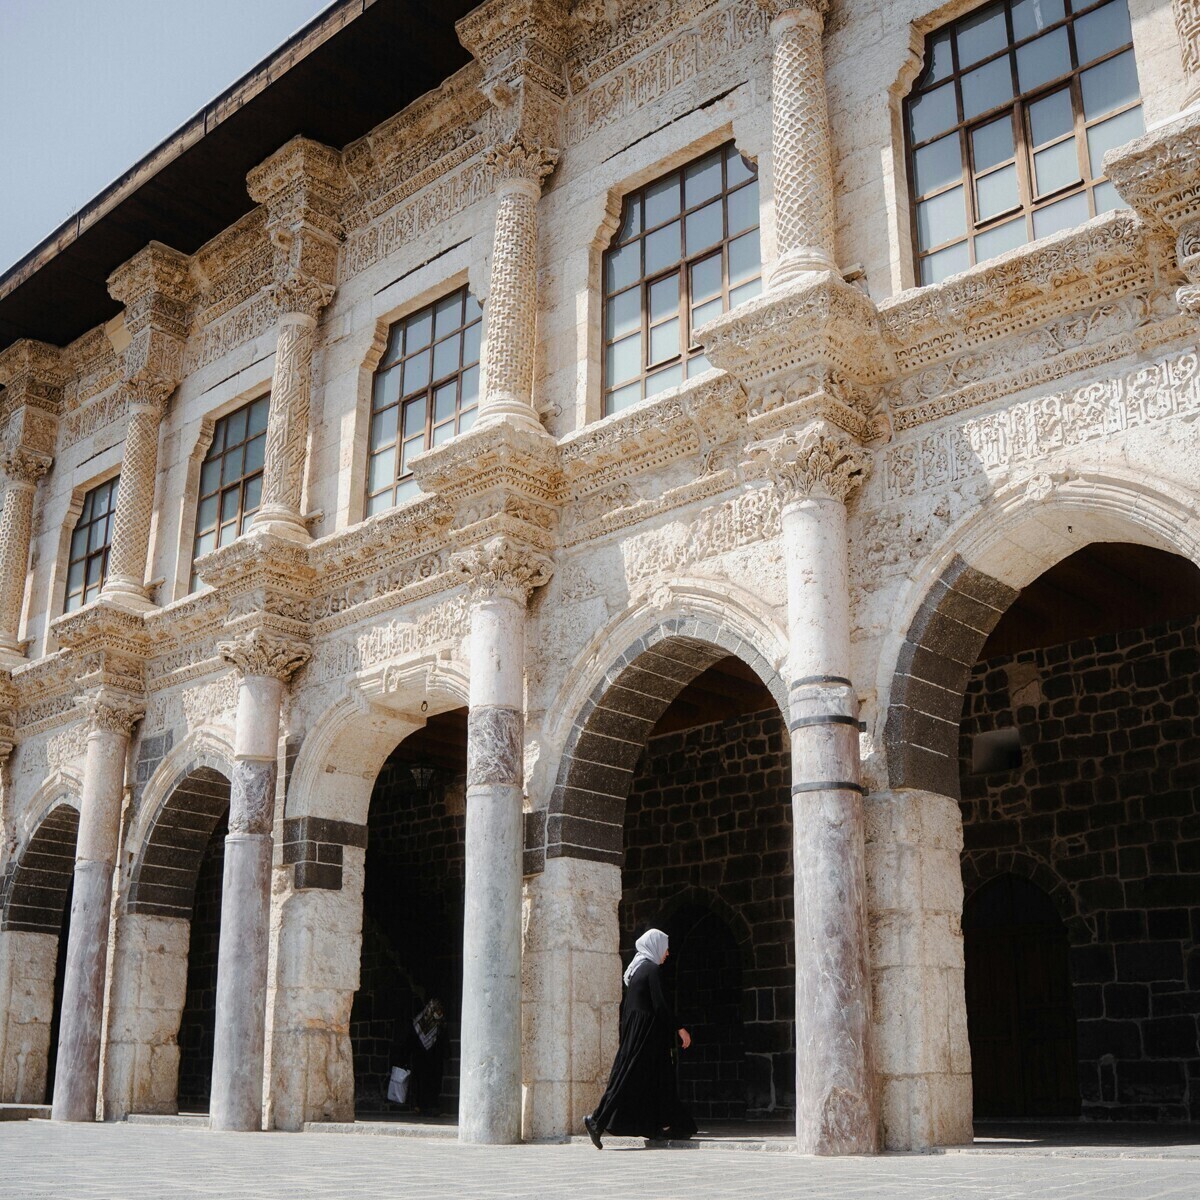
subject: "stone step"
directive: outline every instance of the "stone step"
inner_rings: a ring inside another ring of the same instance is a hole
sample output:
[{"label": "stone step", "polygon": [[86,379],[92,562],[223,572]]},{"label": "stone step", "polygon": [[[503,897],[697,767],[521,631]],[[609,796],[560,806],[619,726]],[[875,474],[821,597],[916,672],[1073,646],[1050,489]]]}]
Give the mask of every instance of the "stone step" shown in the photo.
[{"label": "stone step", "polygon": [[436,1123],[385,1121],[327,1122],[308,1122],[302,1127],[305,1133],[329,1133],[446,1140],[457,1138],[457,1125],[448,1120],[444,1123]]},{"label": "stone step", "polygon": [[146,1114],[132,1113],[126,1116],[125,1121],[130,1124],[179,1127],[190,1128],[207,1128],[209,1124],[209,1116],[205,1114]]},{"label": "stone step", "polygon": [[49,1119],[51,1112],[51,1105],[45,1105],[7,1103],[0,1103],[0,1121],[16,1121],[36,1119]]}]

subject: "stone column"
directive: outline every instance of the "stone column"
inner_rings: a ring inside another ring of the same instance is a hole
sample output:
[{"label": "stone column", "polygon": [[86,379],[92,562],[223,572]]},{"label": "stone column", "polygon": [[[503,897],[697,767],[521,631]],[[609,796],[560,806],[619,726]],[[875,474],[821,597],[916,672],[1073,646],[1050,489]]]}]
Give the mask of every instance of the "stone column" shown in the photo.
[{"label": "stone column", "polygon": [[751,452],[784,494],[781,518],[788,584],[789,692],[793,784],[796,968],[797,1140],[802,1154],[874,1153],[878,1148],[878,1117],[871,1049],[871,1014],[864,848],[864,819],[858,743],[858,703],[850,673],[850,613],[845,501],[866,472],[867,461],[844,434],[820,420],[798,433],[789,433]]},{"label": "stone column", "polygon": [[508,421],[541,430],[533,399],[537,306],[537,208],[542,185],[557,161],[559,152],[517,140],[493,148],[486,159],[497,175],[497,207],[494,235],[483,372],[484,390],[480,406],[479,426]]},{"label": "stone column", "polygon": [[1200,104],[1200,5],[1194,0],[1173,0],[1173,9],[1180,41],[1181,53],[1186,79],[1186,90],[1180,111],[1186,111]]},{"label": "stone column", "polygon": [[772,62],[772,163],[777,246],[777,260],[770,277],[770,288],[780,288],[806,272],[835,270],[835,210],[831,142],[824,77],[822,31],[829,0],[758,0],[771,16],[770,30],[774,46]]},{"label": "stone column", "polygon": [[468,580],[470,600],[470,699],[468,739],[464,934],[459,1139],[469,1143],[516,1143],[521,1137],[521,898],[523,844],[524,638],[525,608],[531,590],[549,581],[550,565],[544,558],[501,536],[457,555],[455,565]]},{"label": "stone column", "polygon": [[274,805],[282,697],[287,680],[310,656],[304,644],[257,630],[219,646],[220,655],[240,671],[234,738],[234,759],[228,834],[225,847],[210,1113],[213,1130],[261,1130],[262,1112]]},{"label": "stone column", "polygon": [[133,724],[142,716],[142,705],[135,698],[106,688],[81,700],[90,722],[85,756],[76,857],[52,1112],[55,1121],[92,1121],[96,1116],[106,967],[113,874],[120,833],[120,818],[128,746]]},{"label": "stone column", "polygon": [[52,461],[49,456],[18,447],[7,456],[4,466],[7,478],[0,518],[0,661],[11,665],[25,661],[18,637],[28,569],[34,499],[38,481],[48,470]]}]

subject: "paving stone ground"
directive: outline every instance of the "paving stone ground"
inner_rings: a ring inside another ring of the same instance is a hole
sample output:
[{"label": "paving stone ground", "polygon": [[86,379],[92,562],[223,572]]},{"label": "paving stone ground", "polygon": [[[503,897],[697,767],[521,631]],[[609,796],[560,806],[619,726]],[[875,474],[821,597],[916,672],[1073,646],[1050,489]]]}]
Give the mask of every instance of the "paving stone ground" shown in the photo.
[{"label": "paving stone ground", "polygon": [[1007,1142],[981,1143],[982,1150],[934,1155],[891,1155],[874,1158],[812,1159],[788,1153],[722,1149],[648,1149],[627,1141],[598,1153],[587,1143],[478,1148],[448,1140],[321,1133],[228,1134],[190,1128],[130,1124],[76,1125],[13,1121],[0,1124],[0,1195],[6,1200],[145,1200],[232,1197],[260,1200],[355,1197],[395,1200],[554,1200],[607,1200],[626,1195],[646,1200],[758,1200],[763,1197],[828,1200],[1002,1200],[1150,1200],[1200,1197],[1200,1152],[1194,1144],[1106,1146]]}]

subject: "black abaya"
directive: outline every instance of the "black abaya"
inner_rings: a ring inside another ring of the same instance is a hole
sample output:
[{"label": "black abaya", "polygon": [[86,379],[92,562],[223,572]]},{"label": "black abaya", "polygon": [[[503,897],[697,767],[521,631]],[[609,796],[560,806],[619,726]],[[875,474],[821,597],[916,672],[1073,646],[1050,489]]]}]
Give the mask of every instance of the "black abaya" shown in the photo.
[{"label": "black abaya", "polygon": [[671,1055],[678,1034],[675,1019],[663,993],[659,965],[644,963],[632,977],[622,1005],[619,1046],[610,1074],[608,1086],[593,1115],[598,1130],[626,1136],[663,1137],[687,1138],[696,1132],[696,1125],[678,1098]]}]

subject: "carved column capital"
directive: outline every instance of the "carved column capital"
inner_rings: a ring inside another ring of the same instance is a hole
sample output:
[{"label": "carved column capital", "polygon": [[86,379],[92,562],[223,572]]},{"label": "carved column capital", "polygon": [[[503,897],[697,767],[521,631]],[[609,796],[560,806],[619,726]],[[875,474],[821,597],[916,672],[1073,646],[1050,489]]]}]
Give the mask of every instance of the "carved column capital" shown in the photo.
[{"label": "carved column capital", "polygon": [[311,648],[301,641],[256,629],[239,637],[218,643],[217,650],[222,659],[236,668],[244,676],[262,676],[279,679],[285,682],[311,658]]},{"label": "carved column capital", "polygon": [[12,435],[12,419],[19,413],[33,411],[55,419],[61,411],[62,391],[66,375],[62,362],[62,351],[57,347],[30,339],[20,339],[0,352],[0,387],[4,388],[0,408],[0,415],[10,414],[9,434]]},{"label": "carved column capital", "polygon": [[803,23],[815,29],[819,32],[823,29],[824,19],[830,7],[830,0],[758,0],[758,6],[766,15],[771,24],[772,35],[777,38],[785,33],[789,25],[796,23]]},{"label": "carved column capital", "polygon": [[497,189],[502,189],[507,186],[529,190],[535,197],[539,195],[545,181],[553,171],[559,157],[559,150],[518,138],[510,141],[494,145],[485,156],[485,163],[494,170]]},{"label": "carved column capital", "polygon": [[770,441],[749,446],[745,472],[749,478],[769,479],[783,494],[785,504],[810,499],[828,499],[846,503],[853,491],[869,477],[871,464],[867,453],[836,427],[824,421],[817,421],[801,430],[790,431]]},{"label": "carved column capital", "polygon": [[129,736],[132,732],[133,725],[144,716],[145,706],[141,699],[107,687],[103,687],[95,691],[76,697],[76,703],[83,711],[88,719],[90,732],[103,731]]},{"label": "carved column capital", "polygon": [[299,274],[290,274],[273,284],[272,292],[282,316],[303,316],[315,323],[320,313],[331,301],[336,289],[332,283],[326,283],[311,276]]},{"label": "carved column capital", "polygon": [[553,565],[547,557],[502,535],[457,553],[452,558],[452,566],[466,584],[471,603],[499,597],[511,599],[522,605],[526,604],[533,590],[548,583],[553,573]]},{"label": "carved column capital", "polygon": [[52,456],[29,448],[23,445],[16,445],[7,451],[3,460],[4,473],[9,482],[30,488],[35,488],[37,483],[49,470],[53,462]]}]

